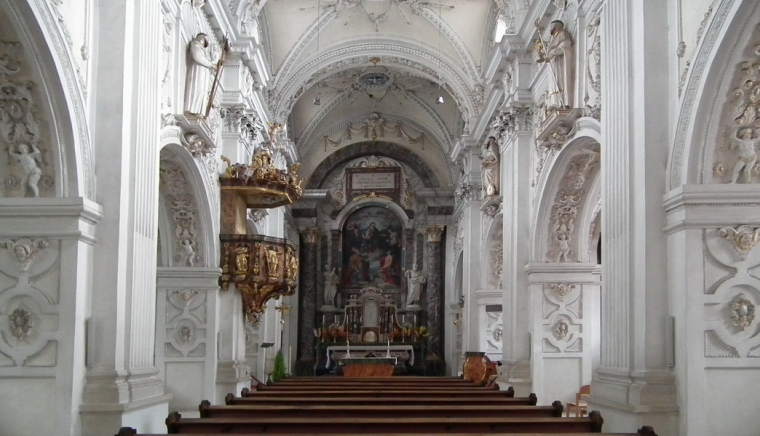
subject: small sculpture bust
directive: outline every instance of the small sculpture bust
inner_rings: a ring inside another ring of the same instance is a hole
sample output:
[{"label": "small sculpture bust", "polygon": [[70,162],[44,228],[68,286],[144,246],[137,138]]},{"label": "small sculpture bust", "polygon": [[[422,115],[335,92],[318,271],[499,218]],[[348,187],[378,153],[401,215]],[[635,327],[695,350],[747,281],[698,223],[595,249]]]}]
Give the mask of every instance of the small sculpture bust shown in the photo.
[{"label": "small sculpture bust", "polygon": [[412,270],[407,270],[405,274],[407,278],[408,294],[406,304],[407,307],[416,305],[421,295],[423,285],[426,281],[426,279],[422,272],[418,271],[418,267],[416,263],[413,266]]}]

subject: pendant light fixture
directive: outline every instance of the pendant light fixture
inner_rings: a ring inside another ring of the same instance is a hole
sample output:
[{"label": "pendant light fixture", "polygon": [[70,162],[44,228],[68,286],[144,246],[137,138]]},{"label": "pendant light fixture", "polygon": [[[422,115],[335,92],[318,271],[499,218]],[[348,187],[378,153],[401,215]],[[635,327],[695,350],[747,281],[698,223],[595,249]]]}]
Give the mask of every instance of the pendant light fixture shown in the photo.
[{"label": "pendant light fixture", "polygon": [[[319,79],[318,78],[320,67],[320,34],[321,4],[321,0],[318,0],[318,4],[317,8],[318,12],[317,27],[317,68],[315,74],[315,78]],[[317,106],[321,105],[320,93],[318,81],[315,81],[315,85],[317,93],[313,101],[313,105]]]},{"label": "pendant light fixture", "polygon": [[442,6],[439,2],[439,19],[438,28],[439,32],[438,39],[438,79],[439,95],[435,101],[436,104],[440,104],[444,103],[444,99],[442,95],[441,86],[442,88],[441,65],[441,37],[442,15]]}]

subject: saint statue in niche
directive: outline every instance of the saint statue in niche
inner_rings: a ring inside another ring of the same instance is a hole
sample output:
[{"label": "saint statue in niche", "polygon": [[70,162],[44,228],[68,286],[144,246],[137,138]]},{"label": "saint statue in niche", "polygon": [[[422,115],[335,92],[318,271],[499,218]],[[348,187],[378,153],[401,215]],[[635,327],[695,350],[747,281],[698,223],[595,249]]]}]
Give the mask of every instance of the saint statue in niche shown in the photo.
[{"label": "saint statue in niche", "polygon": [[551,23],[551,38],[544,58],[538,61],[546,61],[550,62],[552,74],[555,80],[550,82],[550,94],[547,105],[548,110],[564,109],[572,107],[574,94],[573,93],[575,77],[575,66],[573,42],[572,37],[566,29],[562,21],[556,20]]},{"label": "saint statue in niche", "polygon": [[212,71],[215,71],[216,65],[212,60],[208,52],[209,42],[208,36],[204,33],[200,33],[189,43],[188,54],[188,64],[185,93],[185,112],[191,114],[204,116],[207,108],[208,102],[210,96],[211,86],[210,80]]},{"label": "saint statue in niche", "polygon": [[498,145],[494,137],[489,137],[483,147],[482,154],[482,168],[483,188],[487,197],[494,196],[499,194],[499,173],[500,169]]},{"label": "saint statue in niche", "polygon": [[421,295],[423,285],[426,281],[426,279],[422,272],[418,271],[418,266],[415,262],[412,269],[406,271],[408,294],[406,304],[407,307],[416,306]]},{"label": "saint statue in niche", "polygon": [[334,302],[337,292],[337,287],[339,280],[339,278],[335,271],[334,267],[331,271],[328,266],[325,266],[324,279],[324,304],[327,306],[333,306]]}]

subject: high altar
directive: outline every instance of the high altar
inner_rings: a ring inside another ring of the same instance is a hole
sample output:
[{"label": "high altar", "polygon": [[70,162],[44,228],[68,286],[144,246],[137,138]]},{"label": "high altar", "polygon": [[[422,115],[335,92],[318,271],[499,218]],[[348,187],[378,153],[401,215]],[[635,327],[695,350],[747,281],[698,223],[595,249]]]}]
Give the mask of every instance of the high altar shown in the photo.
[{"label": "high altar", "polygon": [[396,371],[430,375],[443,366],[443,330],[442,320],[443,308],[442,265],[446,263],[442,247],[443,226],[430,224],[431,215],[439,222],[445,221],[449,208],[443,207],[428,208],[412,187],[424,184],[413,171],[391,158],[366,156],[349,160],[329,177],[329,186],[325,185],[324,198],[303,200],[293,214],[305,220],[315,218],[311,225],[301,229],[298,325],[298,356],[296,375],[309,375],[333,372],[349,358],[354,362],[375,359],[394,362]]}]

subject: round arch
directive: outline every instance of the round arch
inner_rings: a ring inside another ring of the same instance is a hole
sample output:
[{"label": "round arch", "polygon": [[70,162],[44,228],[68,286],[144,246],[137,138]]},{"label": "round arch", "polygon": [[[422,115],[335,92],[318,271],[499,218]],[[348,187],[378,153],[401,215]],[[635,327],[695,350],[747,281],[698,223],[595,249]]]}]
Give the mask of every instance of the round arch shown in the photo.
[{"label": "round arch", "polygon": [[485,272],[483,285],[485,289],[503,289],[503,214],[500,213],[496,215],[485,233],[487,236],[483,245],[482,259]]},{"label": "round arch", "polygon": [[346,219],[354,212],[364,207],[371,206],[379,206],[391,210],[405,225],[405,229],[412,225],[411,219],[401,207],[393,201],[382,198],[366,198],[361,200],[351,203],[342,209],[336,217],[336,219],[332,220],[331,230],[342,230],[345,224]]},{"label": "round arch", "polygon": [[[555,158],[537,187],[537,206],[534,210],[532,222],[530,258],[531,262],[555,262],[560,261],[573,262],[584,261],[585,257],[580,253],[585,245],[578,242],[589,227],[591,223],[580,221],[591,217],[586,212],[590,203],[596,204],[597,199],[591,195],[599,186],[600,175],[599,168],[599,159],[601,132],[601,127],[598,121],[592,118],[582,118],[575,122],[576,132]],[[567,241],[571,252],[562,249],[556,235],[549,230],[564,206],[572,209],[564,217],[570,221],[556,224],[563,227],[562,233],[571,239]]]},{"label": "round arch", "polygon": [[330,173],[340,165],[356,158],[373,155],[384,156],[394,159],[407,165],[415,170],[427,188],[440,187],[439,181],[432,169],[421,157],[408,148],[387,141],[374,141],[357,143],[344,147],[323,159],[310,175],[307,189],[319,189]]},{"label": "round arch", "polygon": [[[159,187],[159,231],[161,235],[162,259],[166,262],[163,266],[195,266],[216,267],[219,250],[217,233],[211,205],[215,198],[206,186],[206,176],[202,174],[198,164],[188,150],[175,139],[169,137],[162,140],[160,153],[161,165],[161,177]],[[190,244],[199,259],[197,263],[186,260],[185,244]],[[173,129],[180,129],[175,127],[167,127]]]},{"label": "round arch", "polygon": [[684,184],[692,184],[703,183],[705,154],[719,136],[722,126],[714,121],[723,119],[722,114],[730,97],[731,79],[741,58],[744,47],[739,43],[752,44],[751,37],[755,28],[754,24],[760,22],[760,4],[753,0],[720,0],[714,7],[713,18],[704,32],[705,37],[697,48],[690,74],[683,89],[683,96],[668,164],[667,190],[672,190]]},{"label": "round arch", "polygon": [[48,5],[38,1],[0,2],[0,14],[7,17],[3,38],[11,37],[6,32],[10,31],[21,45],[22,49],[19,54],[31,71],[29,80],[33,80],[36,93],[34,104],[40,108],[48,122],[46,128],[50,133],[49,144],[55,176],[54,195],[60,197],[76,197],[95,198],[95,186],[94,165],[84,102],[84,95],[79,76],[65,40]]}]

